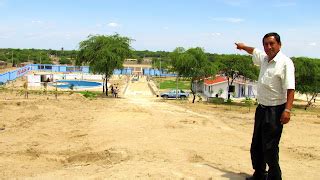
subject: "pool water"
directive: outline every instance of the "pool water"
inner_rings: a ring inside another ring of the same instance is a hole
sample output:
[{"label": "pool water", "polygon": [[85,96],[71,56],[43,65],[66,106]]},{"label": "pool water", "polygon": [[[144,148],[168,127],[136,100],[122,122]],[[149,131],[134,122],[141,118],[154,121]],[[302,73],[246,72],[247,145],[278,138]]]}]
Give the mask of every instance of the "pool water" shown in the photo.
[{"label": "pool water", "polygon": [[102,85],[102,83],[89,81],[75,80],[59,80],[58,82],[57,80],[57,85],[56,84],[56,83],[51,84],[55,87],[57,86],[58,87],[58,88],[67,89],[71,89],[72,85],[73,87],[73,89],[90,88],[92,88],[97,87]]}]

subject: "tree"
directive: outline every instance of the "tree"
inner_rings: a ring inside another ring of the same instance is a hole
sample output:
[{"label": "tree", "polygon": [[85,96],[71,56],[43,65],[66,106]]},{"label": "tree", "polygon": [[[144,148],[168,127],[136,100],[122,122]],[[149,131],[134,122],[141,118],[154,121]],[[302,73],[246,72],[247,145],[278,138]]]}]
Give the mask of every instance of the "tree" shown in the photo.
[{"label": "tree", "polygon": [[193,102],[192,100],[193,104],[195,100],[196,89],[192,88],[192,84],[196,81],[197,81],[209,76],[213,76],[217,73],[216,68],[212,63],[208,61],[208,58],[203,49],[198,47],[194,48],[191,48],[186,51],[183,47],[178,47],[172,52],[171,56],[172,70],[178,74],[177,78],[180,76],[187,77],[191,78],[191,84],[190,88],[193,95]]},{"label": "tree", "polygon": [[69,59],[65,56],[61,56],[59,62],[59,64],[71,64],[72,63],[70,59]]},{"label": "tree", "polygon": [[[217,65],[220,72],[226,76],[227,76],[228,83],[228,87],[232,86],[235,79],[242,77],[246,79],[256,80],[258,79],[259,69],[253,63],[250,56],[236,55],[218,55],[220,56],[215,56],[214,61]],[[230,94],[228,94],[228,99],[230,99]]]},{"label": "tree", "polygon": [[171,64],[170,60],[171,61],[169,57],[162,57],[156,58],[158,57],[154,57],[153,59],[152,57],[152,67],[160,70],[161,69],[170,69],[170,62]]},{"label": "tree", "polygon": [[[123,68],[123,63],[125,59],[131,55],[131,49],[130,45],[131,39],[127,37],[123,37],[118,34],[110,35],[111,36],[103,35],[89,36],[87,40],[80,42],[79,47],[79,51],[76,64],[89,64],[91,69],[94,73],[103,74],[105,75],[105,80],[106,94],[108,97],[108,89],[107,84],[108,78],[112,75],[114,70]],[[104,87],[103,90],[104,92]]]},{"label": "tree", "polygon": [[[320,91],[320,87],[319,89],[320,83],[320,60],[318,59],[313,59],[304,57],[301,57],[297,58],[292,58],[295,66],[295,73],[296,89],[299,93],[304,94],[307,96],[307,103],[305,107],[305,111],[312,103],[312,100],[315,99]],[[310,99],[308,98],[311,97]]]},{"label": "tree", "polygon": [[142,64],[143,60],[142,58],[138,58],[137,60],[137,64]]}]

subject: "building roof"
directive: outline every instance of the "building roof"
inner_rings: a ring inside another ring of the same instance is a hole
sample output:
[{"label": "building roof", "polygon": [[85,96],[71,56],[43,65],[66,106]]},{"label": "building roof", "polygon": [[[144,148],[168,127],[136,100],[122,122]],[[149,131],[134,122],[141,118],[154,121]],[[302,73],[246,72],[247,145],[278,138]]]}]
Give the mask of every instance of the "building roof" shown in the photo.
[{"label": "building roof", "polygon": [[[226,76],[222,76],[218,75],[215,79],[205,79],[204,82],[205,85],[213,85],[227,82],[228,80]],[[242,84],[255,83],[255,81],[250,80],[242,78],[237,78],[232,82],[235,84]]]},{"label": "building roof", "polygon": [[221,76],[216,76],[216,78],[212,80],[213,79],[206,79],[204,80],[204,84],[208,85],[212,85],[220,83],[227,82],[227,77]]}]

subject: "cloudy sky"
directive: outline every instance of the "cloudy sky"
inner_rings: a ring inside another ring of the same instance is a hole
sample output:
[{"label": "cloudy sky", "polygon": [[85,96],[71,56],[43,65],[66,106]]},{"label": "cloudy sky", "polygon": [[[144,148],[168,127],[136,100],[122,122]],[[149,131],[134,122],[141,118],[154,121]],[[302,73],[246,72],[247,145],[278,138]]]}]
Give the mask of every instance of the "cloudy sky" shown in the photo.
[{"label": "cloudy sky", "polygon": [[63,48],[67,50],[78,49],[79,42],[85,40],[88,35],[110,35],[115,33],[135,39],[131,45],[135,50],[148,50],[155,51],[160,50],[171,51],[177,47],[203,47],[206,52],[224,54],[244,53],[235,49],[234,42],[242,42],[255,47],[262,48],[261,40],[264,34],[271,32],[278,32],[282,39],[283,46],[282,50],[289,56],[303,56],[320,58],[320,1],[308,0],[181,0],[26,0],[0,0],[0,48],[24,48],[59,49]]}]

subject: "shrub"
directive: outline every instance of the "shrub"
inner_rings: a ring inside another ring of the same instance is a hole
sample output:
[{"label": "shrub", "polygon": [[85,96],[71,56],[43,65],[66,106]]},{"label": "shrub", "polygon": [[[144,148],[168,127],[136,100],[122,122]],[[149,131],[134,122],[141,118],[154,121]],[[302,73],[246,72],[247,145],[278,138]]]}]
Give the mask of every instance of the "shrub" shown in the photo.
[{"label": "shrub", "polygon": [[227,99],[226,103],[229,104],[233,103],[232,102],[232,99]]},{"label": "shrub", "polygon": [[244,102],[245,106],[247,106],[249,109],[249,113],[250,111],[251,105],[252,107],[255,103],[255,101],[248,97],[246,97],[246,99],[241,102]]},{"label": "shrub", "polygon": [[201,94],[197,94],[198,100],[198,102],[202,102],[202,98]]},{"label": "shrub", "polygon": [[85,97],[91,99],[95,99],[97,96],[98,95],[92,92],[86,91],[84,92],[79,92]]},{"label": "shrub", "polygon": [[224,98],[218,97],[212,97],[208,99],[209,104],[210,103],[219,104],[223,104],[224,102]]}]

